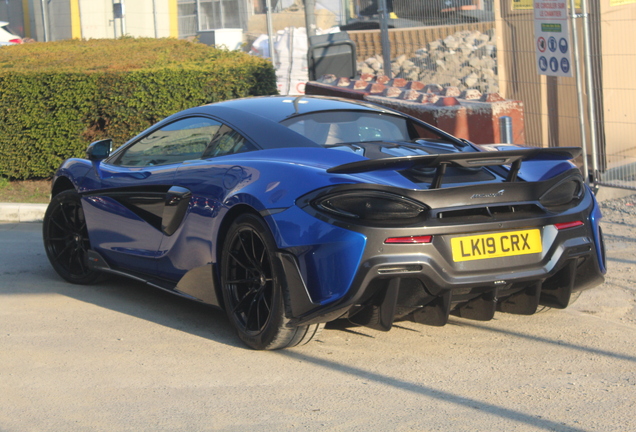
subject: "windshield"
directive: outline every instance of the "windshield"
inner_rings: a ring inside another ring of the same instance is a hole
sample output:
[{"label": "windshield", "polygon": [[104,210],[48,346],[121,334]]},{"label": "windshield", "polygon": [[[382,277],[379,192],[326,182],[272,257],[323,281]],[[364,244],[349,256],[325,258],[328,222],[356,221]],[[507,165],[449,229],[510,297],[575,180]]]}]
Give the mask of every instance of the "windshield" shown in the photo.
[{"label": "windshield", "polygon": [[319,112],[298,116],[280,122],[292,130],[321,145],[330,146],[343,143],[386,142],[408,142],[419,138],[440,139],[440,136],[425,128],[412,122],[408,119],[390,114],[364,111],[330,111],[326,112]]}]

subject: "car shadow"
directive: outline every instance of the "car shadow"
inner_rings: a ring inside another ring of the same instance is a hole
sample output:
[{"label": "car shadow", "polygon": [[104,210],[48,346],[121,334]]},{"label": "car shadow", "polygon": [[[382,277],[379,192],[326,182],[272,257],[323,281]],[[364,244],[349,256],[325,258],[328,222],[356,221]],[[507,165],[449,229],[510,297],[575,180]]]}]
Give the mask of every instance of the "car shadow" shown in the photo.
[{"label": "car shadow", "polygon": [[[121,313],[233,347],[247,349],[240,341],[223,311],[217,308],[178,296],[123,277],[109,276],[104,280],[91,285],[75,285],[62,280],[49,265],[45,257],[38,258],[35,263],[31,256],[32,270],[28,271],[30,281],[28,285],[16,284],[0,287],[0,294],[55,294],[68,297],[79,301]],[[3,276],[10,274],[21,276],[22,270],[13,272],[2,272]],[[38,279],[35,285],[32,279]]]},{"label": "car shadow", "polygon": [[3,247],[0,251],[0,295],[49,294],[56,294],[139,318],[223,344],[248,350],[236,335],[224,312],[216,308],[166,292],[131,279],[109,275],[103,280],[91,285],[77,285],[69,283],[60,278],[51,266],[46,256],[41,235],[42,223],[0,223],[0,241]]},{"label": "car shadow", "polygon": [[[6,240],[3,236],[2,240],[11,251],[2,255],[0,266],[0,295],[23,294],[57,294],[119,312],[233,347],[248,349],[239,339],[224,312],[216,308],[174,295],[127,278],[111,276],[106,280],[93,285],[76,285],[65,282],[57,275],[50,265],[41,242],[39,228],[32,231],[20,232]],[[472,321],[462,320],[452,318],[447,325],[468,326],[518,337],[531,339],[548,344],[556,344],[563,346],[562,342],[485,326]],[[328,324],[327,329],[373,338],[366,332],[364,327],[359,327],[345,320],[339,320]],[[570,348],[580,351],[591,352],[609,357],[636,362],[636,357],[598,350],[571,344]],[[17,279],[17,283],[6,283],[8,276]],[[0,226],[0,232],[11,229],[11,226]]]}]

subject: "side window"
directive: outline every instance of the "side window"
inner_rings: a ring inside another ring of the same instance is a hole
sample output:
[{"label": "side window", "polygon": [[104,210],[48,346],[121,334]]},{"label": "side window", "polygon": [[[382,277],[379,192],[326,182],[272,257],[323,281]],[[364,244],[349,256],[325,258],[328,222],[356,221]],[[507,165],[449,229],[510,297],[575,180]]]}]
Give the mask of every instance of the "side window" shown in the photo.
[{"label": "side window", "polygon": [[256,148],[237,132],[228,126],[224,124],[218,131],[203,154],[202,158],[209,158],[244,152],[256,150]]},{"label": "side window", "polygon": [[423,126],[417,123],[413,122],[409,122],[409,129],[414,138],[419,138],[439,140],[441,138],[438,134],[431,130],[427,129]]},{"label": "side window", "polygon": [[188,160],[201,158],[211,141],[217,136],[222,124],[211,119],[199,117],[192,117],[176,121],[155,131],[141,139],[124,150],[113,164],[128,167],[140,167],[172,164]]}]

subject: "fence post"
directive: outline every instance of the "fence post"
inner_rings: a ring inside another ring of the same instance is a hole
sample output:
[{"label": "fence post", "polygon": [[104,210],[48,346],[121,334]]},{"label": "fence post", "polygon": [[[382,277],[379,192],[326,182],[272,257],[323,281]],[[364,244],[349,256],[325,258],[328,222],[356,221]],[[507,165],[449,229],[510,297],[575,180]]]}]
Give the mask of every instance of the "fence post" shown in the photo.
[{"label": "fence post", "polygon": [[273,31],[272,15],[271,0],[266,0],[266,12],[267,28],[268,36],[269,52],[271,61],[276,69],[276,56],[274,40]]},{"label": "fence post", "polygon": [[386,76],[390,79],[392,78],[391,62],[391,58],[390,43],[388,32],[388,19],[389,15],[386,0],[378,0],[378,5],[379,7],[378,12],[380,16],[381,43],[382,47],[383,61],[384,64],[383,69]]},{"label": "fence post", "polygon": [[589,22],[589,17],[587,5],[587,0],[581,0],[583,20],[584,50],[585,69],[586,81],[586,87],[588,99],[588,120],[590,125],[590,129],[592,153],[592,182],[596,188],[599,167],[597,134],[596,121],[596,107],[594,97],[594,92],[592,72],[591,56]]},{"label": "fence post", "polygon": [[570,16],[572,24],[572,40],[576,79],[577,96],[580,128],[583,163],[583,174],[586,184],[589,184],[589,173],[587,155],[587,137],[585,125],[585,112],[583,102],[583,89],[581,73],[581,69],[579,53],[578,36],[576,21],[578,17],[576,13],[575,4],[575,0],[570,0]]}]

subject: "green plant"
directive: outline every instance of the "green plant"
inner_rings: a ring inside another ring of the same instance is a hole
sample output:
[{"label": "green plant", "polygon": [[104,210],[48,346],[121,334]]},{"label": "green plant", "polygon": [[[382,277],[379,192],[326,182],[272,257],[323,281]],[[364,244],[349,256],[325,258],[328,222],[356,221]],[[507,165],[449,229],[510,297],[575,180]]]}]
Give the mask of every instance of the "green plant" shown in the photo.
[{"label": "green plant", "polygon": [[239,52],[215,49],[205,45],[172,39],[141,39],[126,38],[117,40],[67,41],[6,47],[0,53],[0,175],[12,179],[49,178],[62,161],[69,157],[81,157],[90,141],[108,137],[118,146],[162,118],[186,108],[233,98],[276,93],[275,74],[271,62]]}]

